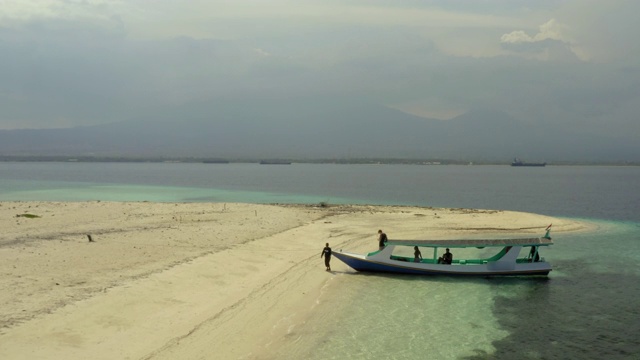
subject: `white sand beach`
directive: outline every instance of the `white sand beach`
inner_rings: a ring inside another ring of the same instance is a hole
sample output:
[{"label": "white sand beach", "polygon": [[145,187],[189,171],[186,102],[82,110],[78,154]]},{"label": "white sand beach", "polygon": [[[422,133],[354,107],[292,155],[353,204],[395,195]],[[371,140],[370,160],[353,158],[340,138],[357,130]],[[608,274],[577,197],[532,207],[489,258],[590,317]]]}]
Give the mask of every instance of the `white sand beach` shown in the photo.
[{"label": "white sand beach", "polygon": [[377,229],[383,229],[391,239],[459,238],[480,235],[523,234],[542,235],[546,226],[553,223],[554,233],[589,230],[589,224],[540,215],[506,211],[385,206],[358,206],[264,205],[229,203],[65,202],[0,202],[0,359],[268,359],[287,338],[288,328],[304,322],[318,302],[324,285],[339,274],[354,272],[336,259],[332,260],[332,272],[326,272],[320,254],[327,241],[334,250],[369,251],[377,248]]}]

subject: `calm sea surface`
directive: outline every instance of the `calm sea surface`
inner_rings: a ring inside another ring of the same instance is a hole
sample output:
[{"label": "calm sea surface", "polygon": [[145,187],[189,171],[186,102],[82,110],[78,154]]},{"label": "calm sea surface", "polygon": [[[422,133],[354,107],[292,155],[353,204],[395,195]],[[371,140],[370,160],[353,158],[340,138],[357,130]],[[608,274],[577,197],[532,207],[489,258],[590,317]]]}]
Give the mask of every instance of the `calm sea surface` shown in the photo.
[{"label": "calm sea surface", "polygon": [[180,202],[331,203],[387,204],[517,210],[562,217],[586,219],[600,225],[597,233],[555,236],[555,245],[543,255],[555,266],[548,279],[470,279],[376,275],[353,273],[334,275],[310,320],[293,331],[291,343],[281,349],[281,358],[337,359],[637,359],[640,351],[640,167],[573,167],[515,168],[504,166],[335,165],[292,164],[288,165],[148,163],[0,163],[0,201],[17,200],[71,201],[90,200]]},{"label": "calm sea surface", "polygon": [[0,200],[52,200],[61,201],[92,200],[180,202],[203,202],[302,203],[361,203],[518,210],[558,216],[640,222],[640,167],[571,167],[515,168],[508,166],[460,166],[295,164],[289,165],[157,163],[0,163]]}]

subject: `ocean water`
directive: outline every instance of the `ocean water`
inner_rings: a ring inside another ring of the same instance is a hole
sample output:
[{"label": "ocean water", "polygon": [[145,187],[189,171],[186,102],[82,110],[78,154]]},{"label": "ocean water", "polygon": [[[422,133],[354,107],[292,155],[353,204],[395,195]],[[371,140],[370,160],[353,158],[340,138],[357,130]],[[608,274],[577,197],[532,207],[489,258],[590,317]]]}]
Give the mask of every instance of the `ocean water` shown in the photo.
[{"label": "ocean water", "polygon": [[178,202],[208,202],[297,203],[361,203],[518,210],[557,216],[617,220],[640,221],[640,167],[552,166],[541,168],[516,168],[508,166],[456,166],[298,164],[286,165],[170,163],[24,163],[0,162],[0,200],[39,200],[62,201],[93,200]]},{"label": "ocean water", "polygon": [[278,355],[295,354],[295,358],[321,359],[637,359],[640,352],[640,228],[639,224],[599,222],[600,230],[590,234],[556,236],[554,246],[544,254],[554,267],[548,278],[477,278],[421,277],[397,275],[338,274],[330,286],[330,296],[323,296],[316,315],[291,335],[298,341],[287,344]]},{"label": "ocean water", "polygon": [[[62,201],[94,200],[179,202],[332,203],[361,203],[518,210],[560,217],[585,219],[598,225],[598,231],[586,234],[559,234],[554,237],[555,244],[543,255],[555,267],[547,279],[505,278],[461,278],[378,275],[349,272],[332,275],[310,319],[293,328],[289,342],[276,352],[277,358],[342,359],[637,359],[640,351],[640,167],[575,167],[513,168],[505,166],[335,165],[294,164],[290,165],[145,163],[0,163],[0,200],[39,200]],[[324,269],[319,259],[319,272]]]}]

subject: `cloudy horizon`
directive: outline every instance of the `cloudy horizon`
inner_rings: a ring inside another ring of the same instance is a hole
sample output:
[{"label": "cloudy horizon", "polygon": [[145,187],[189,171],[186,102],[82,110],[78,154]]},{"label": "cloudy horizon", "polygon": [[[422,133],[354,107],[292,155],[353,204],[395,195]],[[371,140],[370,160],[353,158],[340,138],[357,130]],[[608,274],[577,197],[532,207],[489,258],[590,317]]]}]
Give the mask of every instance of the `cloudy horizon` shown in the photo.
[{"label": "cloudy horizon", "polygon": [[21,1],[9,0],[0,5],[0,106],[4,110],[0,118],[0,129],[53,128],[99,124],[130,119],[157,109],[208,100],[334,96],[370,101],[426,118],[449,119],[478,107],[503,110],[525,121],[565,122],[570,126],[587,126],[614,134],[640,130],[636,115],[640,109],[639,47],[633,36],[639,28],[634,18],[640,4],[632,1],[542,1],[534,2],[498,0],[481,2],[440,0],[396,2],[388,1],[196,1],[69,1],[59,0]]}]

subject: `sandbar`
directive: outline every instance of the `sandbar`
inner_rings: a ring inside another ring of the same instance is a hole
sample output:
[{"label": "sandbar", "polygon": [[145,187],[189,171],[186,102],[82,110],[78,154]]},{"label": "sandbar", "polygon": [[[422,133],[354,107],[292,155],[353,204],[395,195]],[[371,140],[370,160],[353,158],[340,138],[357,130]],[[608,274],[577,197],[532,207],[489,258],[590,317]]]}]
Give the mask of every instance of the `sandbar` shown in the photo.
[{"label": "sandbar", "polygon": [[590,230],[594,225],[581,221],[513,211],[393,206],[344,205],[273,205],[234,203],[161,203],[139,202],[0,202],[0,339],[0,359],[266,359],[277,352],[278,344],[286,342],[288,329],[303,322],[320,300],[323,286],[334,277],[355,272],[336,259],[332,260],[332,272],[326,272],[320,254],[326,242],[335,249],[366,252],[377,249],[377,229],[384,229],[390,239],[461,238],[482,235],[542,235],[546,226],[553,223],[554,234]]}]

